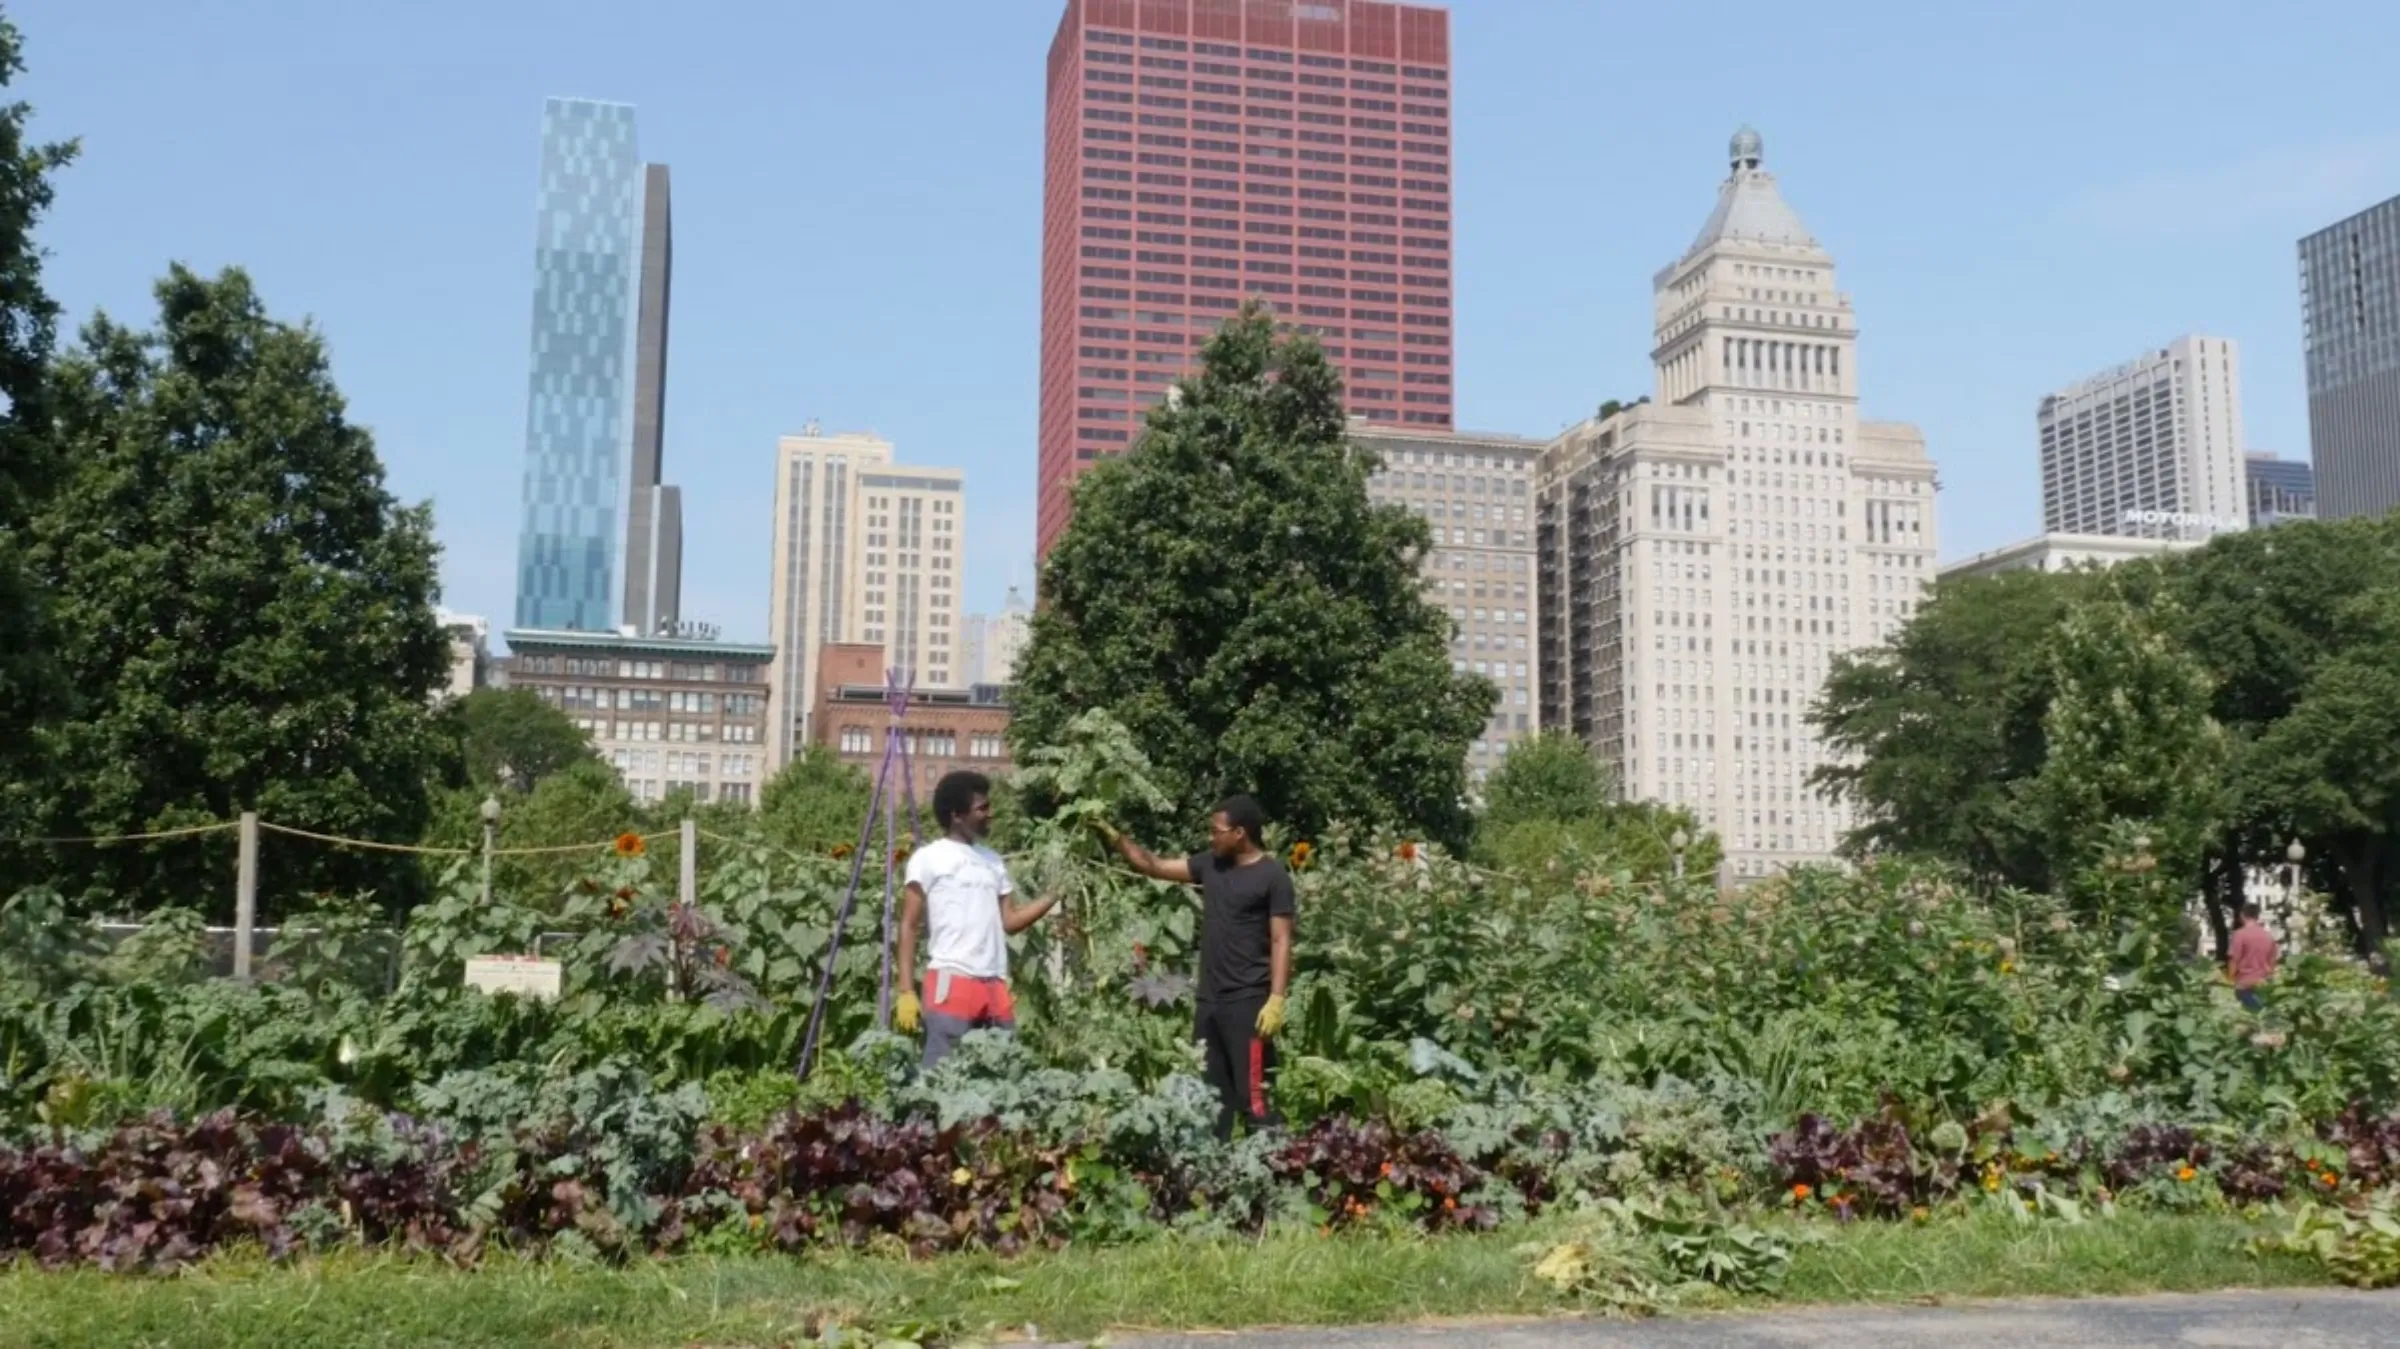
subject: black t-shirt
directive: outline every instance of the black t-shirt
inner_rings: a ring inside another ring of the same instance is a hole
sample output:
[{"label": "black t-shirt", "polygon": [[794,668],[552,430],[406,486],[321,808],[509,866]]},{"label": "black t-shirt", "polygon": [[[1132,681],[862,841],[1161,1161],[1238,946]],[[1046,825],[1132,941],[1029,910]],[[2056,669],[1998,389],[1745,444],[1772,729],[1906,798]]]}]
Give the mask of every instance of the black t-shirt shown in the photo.
[{"label": "black t-shirt", "polygon": [[1197,999],[1204,1004],[1263,998],[1271,991],[1270,917],[1294,917],[1297,908],[1290,876],[1281,862],[1269,854],[1247,865],[1220,860],[1213,852],[1202,851],[1186,862],[1204,897]]}]

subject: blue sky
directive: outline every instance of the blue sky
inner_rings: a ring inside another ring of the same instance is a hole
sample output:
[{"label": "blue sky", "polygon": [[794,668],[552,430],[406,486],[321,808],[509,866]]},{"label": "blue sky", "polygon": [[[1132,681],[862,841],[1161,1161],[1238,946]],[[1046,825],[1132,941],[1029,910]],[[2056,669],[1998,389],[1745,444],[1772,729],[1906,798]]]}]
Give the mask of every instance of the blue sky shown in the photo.
[{"label": "blue sky", "polygon": [[[373,428],[397,493],[436,504],[449,605],[505,621],[510,612],[524,414],[538,116],[546,94],[636,103],[645,156],[673,166],[677,250],[666,464],[687,498],[686,614],[763,639],[773,440],[810,420],[891,437],[905,460],[967,471],[970,607],[988,609],[1031,572],[1042,76],[1059,0],[413,0],[15,0],[39,132],[84,139],[45,231],[51,288],[78,322],[95,308],[146,321],[149,284],[170,260],[249,268],[276,313],[320,324],[356,418]],[[2190,330],[2239,340],[2250,445],[2306,455],[2294,240],[2400,190],[2400,107],[2389,91],[2400,5],[2381,3],[1883,3],[1624,5],[1571,0],[1455,0],[1458,366],[1462,426],[1546,436],[1610,397],[1648,392],[1649,277],[1683,250],[1711,207],[1730,131],[1754,123],[1788,198],[1836,257],[1861,319],[1865,414],[1920,423],[1942,474],[1942,554],[1954,558],[2034,533],[2040,520],[2033,409],[2042,392]]]}]

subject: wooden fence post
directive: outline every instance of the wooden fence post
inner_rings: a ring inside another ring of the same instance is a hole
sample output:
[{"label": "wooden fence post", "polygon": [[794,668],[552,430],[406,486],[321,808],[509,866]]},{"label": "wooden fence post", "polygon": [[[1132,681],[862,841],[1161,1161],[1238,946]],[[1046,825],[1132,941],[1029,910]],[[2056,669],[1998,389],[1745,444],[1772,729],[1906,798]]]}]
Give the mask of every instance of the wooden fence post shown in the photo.
[{"label": "wooden fence post", "polygon": [[696,871],[697,827],[695,818],[686,817],[680,822],[678,902],[688,907],[696,904]]},{"label": "wooden fence post", "polygon": [[258,877],[258,817],[255,811],[243,811],[239,818],[236,905],[234,931],[234,977],[238,982],[249,983],[252,978],[252,950],[256,917],[256,896]]}]

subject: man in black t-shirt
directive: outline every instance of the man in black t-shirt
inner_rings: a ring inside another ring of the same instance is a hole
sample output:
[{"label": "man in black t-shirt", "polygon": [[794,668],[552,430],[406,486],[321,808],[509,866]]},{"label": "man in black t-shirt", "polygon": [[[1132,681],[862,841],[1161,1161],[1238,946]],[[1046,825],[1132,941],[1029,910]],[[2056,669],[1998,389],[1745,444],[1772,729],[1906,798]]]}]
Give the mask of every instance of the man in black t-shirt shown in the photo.
[{"label": "man in black t-shirt", "polygon": [[1203,900],[1196,1036],[1204,1048],[1207,1079],[1220,1095],[1219,1135],[1230,1139],[1237,1115],[1257,1128],[1280,1123],[1269,1097],[1275,1062],[1272,1039],[1284,1026],[1296,903],[1291,879],[1283,864],[1263,850],[1263,815],[1254,799],[1239,794],[1221,803],[1210,817],[1210,848],[1187,858],[1162,859],[1103,825],[1107,837],[1134,869],[1154,879],[1200,886]]}]

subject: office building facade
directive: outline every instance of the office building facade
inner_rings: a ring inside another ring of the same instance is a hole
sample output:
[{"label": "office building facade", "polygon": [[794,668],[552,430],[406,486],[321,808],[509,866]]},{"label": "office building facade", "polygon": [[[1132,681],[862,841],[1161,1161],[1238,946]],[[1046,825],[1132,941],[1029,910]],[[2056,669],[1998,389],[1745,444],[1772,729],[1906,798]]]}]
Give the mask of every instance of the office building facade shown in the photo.
[{"label": "office building facade", "polygon": [[519,628],[610,632],[625,624],[646,633],[677,617],[681,548],[680,501],[659,482],[671,264],[667,175],[639,159],[634,110],[623,104],[552,98],[544,106],[536,223],[535,286],[515,615]]},{"label": "office building facade", "polygon": [[1940,581],[1994,576],[2013,571],[2059,572],[2110,568],[2126,561],[2157,557],[2202,546],[2198,540],[2111,535],[2044,534],[2014,544],[1980,553],[1939,568]]},{"label": "office building facade", "polygon": [[959,665],[964,683],[1005,686],[1012,682],[1015,664],[1030,634],[1031,607],[1018,587],[1009,586],[1004,604],[999,613],[967,615],[962,621]]},{"label": "office building facade", "polygon": [[1430,521],[1435,546],[1422,562],[1427,597],[1452,619],[1451,655],[1454,671],[1490,677],[1500,692],[1489,722],[1469,747],[1469,777],[1478,783],[1497,765],[1515,740],[1540,730],[1539,653],[1535,623],[1537,574],[1532,521],[1535,473],[1546,443],[1512,436],[1353,426],[1353,440],[1377,453],[1381,463],[1369,482],[1370,497],[1380,503],[1400,505]]},{"label": "office building facade", "polygon": [[[898,728],[907,756],[907,785],[928,828],[933,786],[950,771],[969,770],[1000,779],[1013,769],[1007,737],[1010,714],[1001,685],[979,682],[967,688],[922,690],[912,698]],[[808,722],[812,741],[829,749],[842,761],[872,775],[879,768],[894,731],[885,685],[886,650],[875,644],[826,643],[819,650],[819,670],[814,683],[816,703]]]},{"label": "office building facade", "polygon": [[1810,787],[1810,775],[1830,757],[1806,718],[1834,656],[1890,638],[1911,617],[1932,577],[1937,540],[1934,469],[1916,427],[1861,419],[1852,300],[1837,289],[1834,263],[1781,196],[1756,133],[1744,129],[1731,143],[1731,168],[1715,210],[1685,255],[1654,277],[1654,399],[1571,428],[1544,449],[1536,480],[1539,703],[1543,725],[1575,733],[1593,747],[1627,796],[1685,806],[1723,839],[1730,882],[1829,857],[1852,822],[1847,810]]},{"label": "office building facade", "polygon": [[2298,519],[2315,519],[2317,514],[2314,473],[2309,462],[2288,460],[2267,452],[2250,452],[2245,461],[2248,521],[2253,529]]},{"label": "office building facade", "polygon": [[953,689],[966,683],[959,657],[961,560],[965,521],[963,473],[955,469],[897,465],[892,444],[865,433],[825,435],[813,424],[800,435],[779,439],[773,505],[770,643],[775,655],[770,677],[778,712],[770,739],[771,762],[779,769],[809,741],[821,650],[827,643],[864,644],[884,649],[891,663],[925,689]]},{"label": "office building facade", "polygon": [[2319,517],[2330,519],[2382,514],[2400,506],[2400,197],[2395,197],[2299,241],[2311,450]]},{"label": "office building facade", "polygon": [[2044,397],[2037,410],[2046,532],[2198,540],[2247,525],[2239,354],[2233,341],[2190,335]]},{"label": "office building facade", "polygon": [[1437,431],[1452,426],[1450,72],[1446,10],[1364,0],[1069,0],[1048,57],[1039,397],[1037,546],[1044,556],[1069,517],[1071,482],[1094,461],[1125,450],[1202,342],[1247,298],[1267,300],[1282,321],[1317,334],[1344,378],[1349,410],[1375,422]]},{"label": "office building facade", "polygon": [[696,800],[754,804],[769,770],[765,741],[771,710],[766,676],[773,648],[696,638],[672,638],[569,631],[508,631],[508,685],[530,690],[574,721],[639,801],[655,802],[678,791],[689,791]]}]

